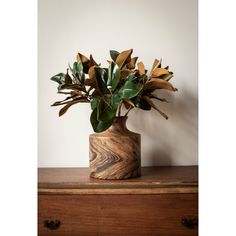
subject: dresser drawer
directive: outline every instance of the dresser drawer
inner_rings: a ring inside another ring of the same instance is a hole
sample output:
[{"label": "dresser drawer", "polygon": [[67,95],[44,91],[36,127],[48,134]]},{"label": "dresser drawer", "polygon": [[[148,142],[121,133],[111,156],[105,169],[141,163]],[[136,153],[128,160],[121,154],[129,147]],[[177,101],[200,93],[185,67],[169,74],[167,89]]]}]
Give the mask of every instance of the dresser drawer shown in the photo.
[{"label": "dresser drawer", "polygon": [[135,195],[130,195],[39,195],[38,202],[38,224],[39,236],[55,235],[56,236],[80,236],[99,235],[104,236],[109,235],[114,236],[118,235],[135,236],[149,235],[162,236],[174,236],[179,235],[183,236],[198,235],[198,231],[197,226],[192,229],[187,220],[183,226],[182,219],[196,219],[198,214],[198,201],[197,194],[165,194]]}]

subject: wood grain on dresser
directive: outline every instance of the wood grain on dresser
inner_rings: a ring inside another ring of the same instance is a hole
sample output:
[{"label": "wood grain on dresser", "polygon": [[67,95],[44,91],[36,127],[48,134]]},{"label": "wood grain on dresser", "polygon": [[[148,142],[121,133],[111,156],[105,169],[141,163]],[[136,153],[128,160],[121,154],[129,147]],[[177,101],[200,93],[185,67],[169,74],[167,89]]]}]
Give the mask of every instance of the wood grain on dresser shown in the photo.
[{"label": "wood grain on dresser", "polygon": [[[142,177],[135,179],[113,181],[92,179],[88,177],[88,169],[84,168],[52,168],[39,169],[39,173],[38,224],[39,236],[54,235],[62,236],[71,235],[105,235],[148,235],[172,236],[183,235],[198,235],[198,227],[183,226],[182,219],[197,219],[198,215],[198,186],[197,167],[152,167],[150,168],[142,168]],[[51,221],[59,220],[60,224],[57,229],[50,229],[44,225],[46,220]]]}]

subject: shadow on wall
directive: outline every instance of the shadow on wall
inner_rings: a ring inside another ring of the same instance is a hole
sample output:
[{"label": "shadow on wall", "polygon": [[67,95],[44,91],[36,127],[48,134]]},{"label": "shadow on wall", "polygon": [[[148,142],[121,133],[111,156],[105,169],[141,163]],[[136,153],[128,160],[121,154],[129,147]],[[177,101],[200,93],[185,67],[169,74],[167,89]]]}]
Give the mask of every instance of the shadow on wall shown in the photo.
[{"label": "shadow on wall", "polygon": [[[135,112],[131,112],[129,116],[131,117],[128,126],[130,130],[134,130],[142,134],[142,166],[157,165],[180,165],[197,164],[198,160],[198,97],[193,94],[182,87],[176,94],[163,92],[163,96],[171,103],[160,103],[159,107],[169,116],[169,121],[164,120],[155,110],[147,112],[142,111],[137,109]],[[157,93],[161,96],[161,93]]]}]

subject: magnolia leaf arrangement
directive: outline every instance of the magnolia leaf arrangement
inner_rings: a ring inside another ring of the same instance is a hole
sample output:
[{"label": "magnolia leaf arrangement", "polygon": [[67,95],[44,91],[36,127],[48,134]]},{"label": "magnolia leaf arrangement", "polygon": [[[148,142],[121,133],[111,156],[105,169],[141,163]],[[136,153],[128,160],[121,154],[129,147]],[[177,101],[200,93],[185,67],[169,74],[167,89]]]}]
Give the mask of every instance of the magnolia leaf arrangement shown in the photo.
[{"label": "magnolia leaf arrangement", "polygon": [[126,117],[132,108],[139,108],[143,110],[150,110],[152,108],[158,111],[164,118],[168,119],[167,115],[158,108],[154,102],[155,99],[161,102],[167,102],[166,99],[159,97],[154,94],[154,91],[161,89],[172,91],[178,91],[169,81],[173,76],[173,72],[169,71],[169,66],[162,68],[161,61],[156,59],[149,74],[148,74],[143,62],[138,62],[136,69],[136,64],[138,57],[131,57],[133,50],[132,49],[120,52],[113,50],[110,51],[111,60],[108,61],[109,65],[108,68],[104,68],[93,59],[92,55],[88,58],[80,53],[77,54],[77,59],[71,68],[70,64],[66,73],[59,73],[50,79],[58,83],[58,93],[68,95],[64,100],[55,102],[52,106],[57,106],[64,105],[59,112],[59,116],[63,115],[68,109],[71,106],[78,103],[90,103],[92,111],[90,119],[93,128],[95,132],[101,132],[106,130],[112,125],[113,121],[116,116],[121,116],[121,107],[124,106],[127,110],[125,114]]}]

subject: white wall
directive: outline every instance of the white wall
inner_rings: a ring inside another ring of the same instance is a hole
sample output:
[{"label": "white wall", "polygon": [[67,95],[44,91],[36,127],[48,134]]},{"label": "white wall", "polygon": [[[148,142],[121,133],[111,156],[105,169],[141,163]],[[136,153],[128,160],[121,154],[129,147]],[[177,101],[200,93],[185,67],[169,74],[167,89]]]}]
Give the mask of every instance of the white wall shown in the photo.
[{"label": "white wall", "polygon": [[170,105],[162,103],[158,106],[169,115],[169,120],[165,120],[155,111],[146,112],[136,109],[130,113],[128,123],[129,129],[142,134],[142,165],[194,165],[198,163],[198,78],[197,38],[197,0],[112,0],[39,0],[39,25],[38,37],[39,41],[38,58],[38,162],[40,167],[51,166],[79,167],[88,166],[88,135],[93,132],[89,121],[90,113],[90,104],[81,104],[73,106],[64,116],[58,118],[58,108],[49,106],[55,101],[64,97],[56,94],[56,84],[48,79],[58,72],[65,72],[68,62],[72,64],[78,51],[86,55],[92,54],[96,61],[100,62],[105,66],[111,48],[119,51],[131,48],[135,49],[133,55],[139,56],[149,70],[154,59],[162,57],[164,65],[170,65],[171,70],[175,73],[172,83],[180,90],[175,93],[165,92],[166,97],[171,101]]}]

